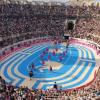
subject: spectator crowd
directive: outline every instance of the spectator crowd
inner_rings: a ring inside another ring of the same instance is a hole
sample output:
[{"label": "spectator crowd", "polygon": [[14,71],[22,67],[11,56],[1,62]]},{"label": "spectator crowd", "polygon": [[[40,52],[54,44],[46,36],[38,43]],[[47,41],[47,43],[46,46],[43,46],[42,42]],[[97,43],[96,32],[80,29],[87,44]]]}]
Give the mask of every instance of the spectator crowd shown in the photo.
[{"label": "spectator crowd", "polygon": [[[100,45],[100,8],[98,4],[96,6],[92,4],[93,5],[87,6],[86,5],[80,6],[65,6],[64,4],[58,5],[52,4],[54,5],[43,4],[39,5],[41,4],[34,5],[29,3],[30,4],[23,4],[15,3],[17,4],[10,3],[0,4],[0,47],[5,47],[3,46],[11,45],[14,43],[28,39],[40,37],[49,36],[60,36],[65,32],[64,28],[65,26],[65,22],[67,18],[75,17],[76,19],[74,30],[66,32],[69,34],[74,37],[88,39],[94,41]],[[100,77],[98,77],[94,83],[89,87],[83,88],[85,89],[67,91],[63,91],[54,89],[50,90],[31,90],[26,87],[19,87],[11,86],[13,85],[6,83],[0,76],[0,100],[97,100],[98,95],[100,98]]]},{"label": "spectator crowd", "polygon": [[70,34],[72,34],[72,36],[80,38],[85,39],[91,40],[99,44],[100,46],[100,19],[90,18],[92,19],[88,18],[83,18],[79,20],[76,22],[76,25],[74,31]]},{"label": "spectator crowd", "polygon": [[0,100],[100,100],[100,77],[96,77],[98,78],[89,86],[81,89],[76,90],[76,89],[68,91],[66,90],[67,91],[62,90],[58,90],[54,88],[46,90],[36,89],[38,90],[31,90],[26,87],[16,87],[11,85],[11,83],[6,83],[5,80],[2,79],[2,77],[0,77]]},{"label": "spectator crowd", "polygon": [[[84,31],[88,32],[92,32],[92,33],[96,31],[96,34],[98,34],[98,32],[97,31],[100,31],[100,30],[95,30],[97,28],[97,24],[98,24],[99,27],[100,22],[96,19],[99,15],[100,17],[100,9],[98,4],[96,5],[91,4],[90,6],[87,6],[83,4],[83,6],[73,6],[69,5],[67,6],[64,4],[50,4],[46,3],[42,4],[37,3],[33,5],[34,4],[28,3],[24,4],[16,3],[3,3],[5,4],[0,4],[0,46],[5,47],[3,46],[11,45],[16,42],[26,40],[24,39],[29,39],[38,37],[49,36],[60,36],[65,33],[65,22],[67,18],[76,18],[77,21],[78,19],[78,23],[76,23],[76,27],[75,34],[78,32],[79,33],[84,33]],[[89,22],[87,25],[87,23],[83,23],[87,21],[87,18],[90,18],[88,22]],[[88,26],[89,29],[84,30],[85,28],[83,27]],[[93,23],[94,24],[95,21],[95,25],[92,26]],[[84,26],[83,26],[84,24],[86,25]],[[95,28],[93,26],[96,26]],[[93,18],[95,19],[92,19]]]},{"label": "spectator crowd", "polygon": [[1,42],[2,45],[8,45],[16,42],[21,41],[25,39],[27,39],[46,36],[48,35],[55,36],[53,35],[58,35],[62,33],[63,33],[64,29],[63,30],[64,25],[65,15],[65,7],[62,5],[50,5],[52,6],[47,5],[43,4],[45,5],[37,4],[39,5],[25,4],[11,4],[13,3],[9,4],[0,5],[0,37],[3,37],[3,43]]}]

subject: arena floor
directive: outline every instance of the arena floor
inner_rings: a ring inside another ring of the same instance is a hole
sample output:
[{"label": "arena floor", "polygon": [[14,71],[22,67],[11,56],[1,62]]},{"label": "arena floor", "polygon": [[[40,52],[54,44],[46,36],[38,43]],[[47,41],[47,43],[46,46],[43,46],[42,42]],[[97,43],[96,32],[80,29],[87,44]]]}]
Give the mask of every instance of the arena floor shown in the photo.
[{"label": "arena floor", "polygon": [[[97,72],[97,66],[96,68],[97,62],[97,56],[95,52],[91,49],[87,47],[77,44],[72,44],[68,46],[68,48],[67,49],[64,43],[62,44],[52,45],[52,44],[48,42],[49,43],[43,43],[36,45],[28,47],[13,54],[1,61],[0,70],[1,76],[7,81],[5,82],[11,83],[16,86],[27,86],[31,89],[43,89],[45,90],[53,87],[55,81],[60,89],[64,90],[71,89],[75,88],[80,87],[90,82],[94,79],[95,72]],[[30,69],[31,70],[33,71],[33,75],[32,80],[30,80],[29,73]],[[34,68],[31,67],[32,64],[34,64]],[[52,67],[52,71],[50,71],[50,66]]]}]

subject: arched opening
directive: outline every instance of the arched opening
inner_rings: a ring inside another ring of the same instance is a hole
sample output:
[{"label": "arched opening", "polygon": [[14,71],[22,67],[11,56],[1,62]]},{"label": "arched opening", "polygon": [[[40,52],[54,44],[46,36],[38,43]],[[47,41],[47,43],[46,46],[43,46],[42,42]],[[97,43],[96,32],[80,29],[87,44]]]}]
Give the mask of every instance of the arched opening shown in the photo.
[{"label": "arched opening", "polygon": [[73,30],[74,28],[74,23],[71,21],[70,20],[67,24],[67,30]]}]

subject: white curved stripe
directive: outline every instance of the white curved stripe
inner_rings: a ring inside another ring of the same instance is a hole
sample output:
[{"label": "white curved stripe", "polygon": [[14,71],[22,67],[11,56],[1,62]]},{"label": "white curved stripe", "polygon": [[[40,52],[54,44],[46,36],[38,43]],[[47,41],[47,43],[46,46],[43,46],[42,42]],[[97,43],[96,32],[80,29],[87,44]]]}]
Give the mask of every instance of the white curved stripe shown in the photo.
[{"label": "white curved stripe", "polygon": [[[39,45],[41,46],[36,46],[36,48],[32,48],[32,49],[26,52],[26,51],[22,53],[29,53],[31,54],[31,51],[33,54],[33,51],[36,51],[43,47],[47,46],[49,45]],[[21,53],[23,52],[19,52]]]},{"label": "white curved stripe", "polygon": [[[16,57],[16,54],[19,52],[17,52],[15,53],[11,55],[10,55],[3,60],[1,62],[0,60],[1,64],[8,60],[9,59],[13,57]],[[19,55],[20,55],[20,54],[19,53]]]},{"label": "white curved stripe", "polygon": [[92,55],[91,51],[88,50],[89,59],[93,59],[92,56]]},{"label": "white curved stripe", "polygon": [[41,46],[30,51],[27,52],[33,53],[33,52],[38,50],[42,48],[42,47],[46,47],[42,45],[43,46]]},{"label": "white curved stripe", "polygon": [[43,46],[40,45],[38,46],[32,47],[32,48],[26,51],[22,51],[25,53],[29,52],[30,53],[37,50],[42,47],[46,45],[41,45]]},{"label": "white curved stripe", "polygon": [[48,44],[49,42],[48,43],[38,44],[34,44],[29,47],[27,47],[23,50],[21,50],[22,52],[26,51],[30,51],[28,50],[33,49],[33,47],[37,48],[38,47],[45,44]]},{"label": "white curved stripe", "polygon": [[[15,83],[15,80],[14,83],[11,84],[15,85],[20,79],[19,78],[14,76],[11,71],[11,70],[13,68],[14,65],[17,66],[19,62],[22,60],[23,57],[25,57],[25,55],[20,56],[19,58],[17,58],[15,61],[12,62],[11,65],[8,68],[7,72],[9,76],[10,76],[12,79],[16,80],[16,83]],[[15,65],[16,62],[17,64]],[[20,60],[20,61],[19,60]],[[19,61],[19,62],[18,61]],[[17,63],[18,62],[18,63]]]},{"label": "white curved stripe", "polygon": [[47,45],[51,45],[47,43],[44,44],[40,45],[42,44],[38,45],[35,46],[30,48],[31,49],[26,50],[22,51],[26,53],[26,52],[30,52],[34,51],[39,48]]},{"label": "white curved stripe", "polygon": [[20,52],[20,54],[26,55],[30,55],[32,53],[28,52],[29,53],[24,52]]},{"label": "white curved stripe", "polygon": [[[82,79],[83,80],[86,75],[90,69],[92,65],[90,62],[89,65],[85,70],[84,72],[79,78],[72,82],[68,83],[66,83],[62,84],[62,88],[65,87],[75,84],[79,83]],[[52,86],[48,86],[47,89],[52,88]]]},{"label": "white curved stripe", "polygon": [[34,45],[36,46],[32,46],[28,49],[22,51],[22,52],[26,52],[25,53],[30,51],[42,45],[36,45],[38,46]]},{"label": "white curved stripe", "polygon": [[80,59],[81,61],[85,61],[86,63],[86,61],[90,62],[94,62],[95,64],[96,61],[88,59]]},{"label": "white curved stripe", "polygon": [[21,55],[19,54],[15,56],[7,62],[5,63],[4,64],[1,69],[0,71],[2,78],[6,80],[8,82],[10,82],[10,80],[4,76],[4,73],[6,66],[16,58]]},{"label": "white curved stripe", "polygon": [[87,58],[87,54],[85,50],[82,48],[82,49],[84,53],[84,55],[83,53],[85,60]]}]

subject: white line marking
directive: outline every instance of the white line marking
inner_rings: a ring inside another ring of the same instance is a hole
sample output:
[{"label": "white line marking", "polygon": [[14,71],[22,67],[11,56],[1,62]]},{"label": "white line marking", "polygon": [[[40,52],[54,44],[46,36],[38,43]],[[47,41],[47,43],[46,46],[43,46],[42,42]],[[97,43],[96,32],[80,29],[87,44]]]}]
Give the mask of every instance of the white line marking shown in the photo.
[{"label": "white line marking", "polygon": [[83,61],[94,62],[95,64],[96,61],[89,59],[84,59],[82,58],[79,60]]}]

